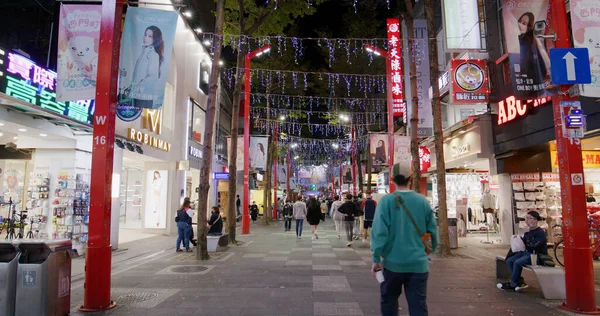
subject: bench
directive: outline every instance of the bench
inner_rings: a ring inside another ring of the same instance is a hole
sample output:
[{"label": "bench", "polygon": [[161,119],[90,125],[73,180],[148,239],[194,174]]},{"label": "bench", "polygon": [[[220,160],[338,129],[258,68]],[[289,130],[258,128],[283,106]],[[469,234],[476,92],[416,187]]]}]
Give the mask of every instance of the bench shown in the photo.
[{"label": "bench", "polygon": [[[525,266],[523,270],[528,270],[534,273],[542,292],[543,298],[550,300],[565,300],[566,298],[565,274],[563,269],[558,267],[532,266]],[[511,274],[504,257],[500,256],[496,256],[496,279],[511,279]]]},{"label": "bench", "polygon": [[221,235],[208,235],[207,238],[207,251],[210,252],[216,252],[217,246],[221,246],[224,247],[228,245],[228,233],[225,233]]}]

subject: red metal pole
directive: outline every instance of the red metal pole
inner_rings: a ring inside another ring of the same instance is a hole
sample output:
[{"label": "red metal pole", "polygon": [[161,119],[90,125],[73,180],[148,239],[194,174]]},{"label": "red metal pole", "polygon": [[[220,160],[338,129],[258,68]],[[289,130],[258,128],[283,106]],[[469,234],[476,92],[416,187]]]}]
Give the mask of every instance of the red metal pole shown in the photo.
[{"label": "red metal pole", "polygon": [[86,312],[97,312],[112,309],[116,305],[110,298],[111,280],[111,264],[112,258],[110,241],[111,219],[111,197],[115,132],[115,121],[121,26],[121,20],[123,5],[122,0],[104,0],[102,6],[102,15],[99,46],[96,98],[96,106],[94,118],[90,197],[89,235],[85,264],[84,303],[78,310]]},{"label": "red metal pole", "polygon": [[244,134],[243,138],[244,146],[244,158],[243,195],[243,207],[242,230],[242,234],[250,234],[249,204],[249,177],[250,137],[250,122],[249,118],[250,114],[250,56],[248,53],[245,58],[245,72],[244,95],[244,115],[243,119],[244,129]]},{"label": "red metal pole", "polygon": [[289,149],[288,148],[287,157],[287,171],[286,178],[287,176],[286,188],[286,192],[287,200],[291,201],[289,202],[293,202],[293,201],[290,189],[290,181],[291,161],[291,153]]},{"label": "red metal pole", "polygon": [[385,57],[386,59],[386,71],[387,87],[386,91],[387,99],[387,109],[388,117],[387,115],[388,135],[388,158],[389,180],[389,192],[391,193],[395,191],[395,184],[393,180],[394,153],[394,131],[393,108],[392,79],[391,76],[391,60],[386,53]]},{"label": "red metal pole", "polygon": [[277,191],[278,185],[277,172],[278,166],[276,157],[276,151],[278,139],[278,124],[277,122],[275,126],[274,143],[275,148],[274,151],[274,170],[275,170],[273,175],[274,177],[273,186],[274,184],[274,198],[273,219],[278,219],[277,208]]},{"label": "red metal pole", "polygon": [[[558,94],[552,98],[560,177],[563,224],[562,228],[565,245],[564,253],[565,267],[566,301],[560,306],[564,309],[574,312],[589,314],[600,314],[596,304],[593,264],[589,238],[584,182],[582,179],[579,185],[572,185],[571,175],[580,174],[583,178],[583,168],[581,146],[578,139],[567,139],[562,132],[562,110],[560,100],[569,100],[568,94],[564,95]],[[571,48],[569,25],[564,0],[551,0],[551,12],[556,36],[555,47],[560,48]],[[561,91],[565,93],[568,89],[568,85],[561,85]]]},{"label": "red metal pole", "polygon": [[357,195],[356,188],[356,172],[357,174],[356,167],[356,160],[355,139],[355,130],[353,125],[352,124],[351,131],[351,139],[352,155],[351,159],[352,167],[352,191],[353,195]]},{"label": "red metal pole", "polygon": [[340,165],[339,180],[340,196],[343,192],[343,183],[344,179],[343,174],[343,163],[341,151],[341,146],[339,149],[339,153]]}]

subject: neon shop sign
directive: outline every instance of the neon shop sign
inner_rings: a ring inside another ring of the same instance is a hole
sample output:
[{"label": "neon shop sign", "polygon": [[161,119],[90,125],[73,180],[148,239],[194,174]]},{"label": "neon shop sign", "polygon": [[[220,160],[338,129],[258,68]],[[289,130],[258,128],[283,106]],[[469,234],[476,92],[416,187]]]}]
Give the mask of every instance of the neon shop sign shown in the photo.
[{"label": "neon shop sign", "polygon": [[17,99],[83,123],[92,124],[92,120],[95,106],[94,100],[87,100],[60,102],[56,100],[56,94],[57,74],[53,71],[37,65],[32,61],[23,56],[17,54],[0,48],[0,92]]},{"label": "neon shop sign", "polygon": [[522,100],[518,100],[513,96],[511,96],[498,103],[498,126],[503,124],[514,120],[518,118],[526,116],[528,111],[532,108],[535,108],[541,105],[545,104],[551,100],[551,97],[547,97],[523,101]]}]

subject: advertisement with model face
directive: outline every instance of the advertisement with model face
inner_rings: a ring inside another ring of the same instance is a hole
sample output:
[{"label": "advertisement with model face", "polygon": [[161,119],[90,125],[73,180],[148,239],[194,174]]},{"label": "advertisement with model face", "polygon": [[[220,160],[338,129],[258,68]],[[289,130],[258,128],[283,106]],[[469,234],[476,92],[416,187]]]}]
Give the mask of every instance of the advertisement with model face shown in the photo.
[{"label": "advertisement with model face", "polygon": [[100,29],[101,11],[102,5],[72,5],[62,4],[60,10],[60,20],[58,31],[57,74],[56,97],[57,101],[71,101],[95,99],[98,56],[98,45]]},{"label": "advertisement with model face", "polygon": [[126,15],[121,44],[119,71],[118,100],[118,108],[132,107],[138,109],[159,109],[163,103],[164,94],[171,58],[178,16],[177,11],[170,11],[133,7],[129,7]]},{"label": "advertisement with model face", "polygon": [[388,134],[369,134],[370,150],[370,154],[372,161],[372,166],[387,166],[388,162]]},{"label": "advertisement with model face", "polygon": [[592,84],[581,85],[581,89],[580,95],[590,97],[600,98],[600,6],[600,2],[596,0],[571,0],[570,3],[571,24],[574,42],[574,46],[578,48],[587,48],[590,56],[590,65],[592,77]]},{"label": "advertisement with model face", "polygon": [[502,9],[504,24],[506,49],[508,53],[512,77],[512,84],[514,95],[520,99],[531,99],[556,93],[556,87],[551,84],[550,70],[549,49],[554,47],[553,41],[540,37],[552,33],[550,21],[549,0],[510,0],[504,2]]},{"label": "advertisement with model face", "polygon": [[261,170],[266,170],[266,164],[268,144],[268,137],[250,137],[250,168]]},{"label": "advertisement with model face", "polygon": [[167,201],[168,171],[166,170],[149,170],[146,174],[145,223],[145,228],[166,228]]}]

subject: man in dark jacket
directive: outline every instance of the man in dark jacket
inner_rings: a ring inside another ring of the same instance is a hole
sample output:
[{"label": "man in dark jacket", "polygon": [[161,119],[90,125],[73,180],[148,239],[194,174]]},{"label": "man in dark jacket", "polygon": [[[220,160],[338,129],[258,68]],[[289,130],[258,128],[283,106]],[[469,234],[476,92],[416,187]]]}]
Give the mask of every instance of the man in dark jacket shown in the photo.
[{"label": "man in dark jacket", "polygon": [[339,207],[338,211],[344,215],[344,220],[346,233],[348,241],[347,247],[351,247],[352,245],[355,216],[358,216],[360,212],[358,208],[354,202],[353,203],[353,198],[352,194],[347,194],[345,202]]},{"label": "man in dark jacket", "polygon": [[288,199],[285,204],[283,208],[284,228],[286,229],[283,231],[290,231],[291,229],[291,224],[293,216],[293,207],[290,201]]},{"label": "man in dark jacket", "polygon": [[364,232],[363,243],[366,243],[367,239],[370,234],[369,230],[372,226],[373,221],[377,205],[377,202],[373,200],[371,195],[369,194],[366,199],[361,204],[361,209],[364,214],[364,222],[363,226]]}]

